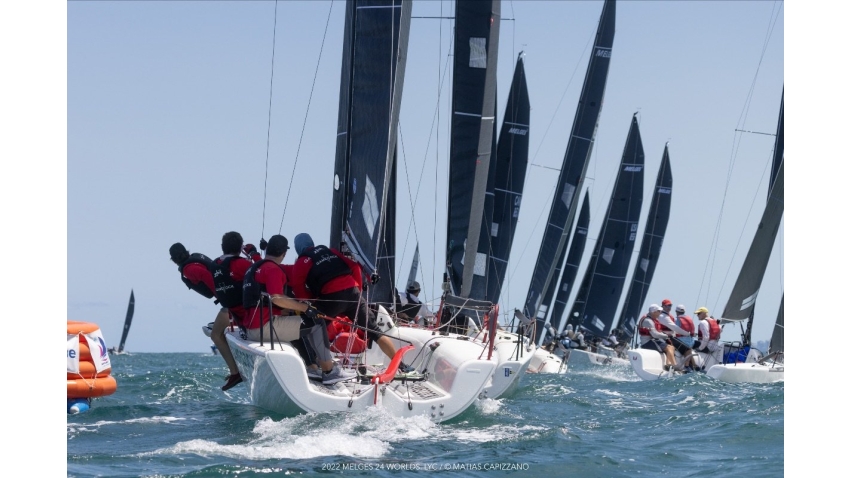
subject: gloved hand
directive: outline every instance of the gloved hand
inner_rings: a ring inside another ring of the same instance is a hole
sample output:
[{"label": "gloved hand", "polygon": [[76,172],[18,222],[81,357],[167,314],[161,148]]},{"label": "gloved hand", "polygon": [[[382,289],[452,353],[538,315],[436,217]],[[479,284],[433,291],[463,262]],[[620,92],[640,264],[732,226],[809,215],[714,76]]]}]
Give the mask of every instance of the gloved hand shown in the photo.
[{"label": "gloved hand", "polygon": [[302,312],[301,313],[302,316],[309,319],[314,321],[314,322],[318,323],[319,317],[318,318],[319,312],[314,306],[308,305],[306,311]]},{"label": "gloved hand", "polygon": [[258,252],[256,248],[253,244],[245,244],[242,249],[242,252],[250,259],[253,255],[258,253]]},{"label": "gloved hand", "polygon": [[261,250],[265,251],[267,247],[268,243],[265,239],[261,238],[261,241],[259,242],[259,246]]},{"label": "gloved hand", "polygon": [[370,280],[371,284],[377,284],[380,278],[377,272],[373,272],[371,275]]}]

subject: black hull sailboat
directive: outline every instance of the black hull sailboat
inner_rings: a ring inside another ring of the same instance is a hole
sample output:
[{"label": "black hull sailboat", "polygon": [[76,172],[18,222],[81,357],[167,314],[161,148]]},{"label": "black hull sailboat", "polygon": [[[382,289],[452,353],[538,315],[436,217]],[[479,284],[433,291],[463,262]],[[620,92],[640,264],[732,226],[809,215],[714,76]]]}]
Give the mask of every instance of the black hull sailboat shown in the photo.
[{"label": "black hull sailboat", "polygon": [[617,328],[621,330],[621,337],[628,342],[633,337],[638,319],[643,313],[642,308],[648,292],[658,261],[669,219],[671,207],[673,178],[670,164],[668,146],[665,145],[662,159],[645,225],[643,238],[630,284],[620,315]]},{"label": "black hull sailboat", "polygon": [[601,229],[583,280],[577,294],[568,323],[577,327],[583,327],[588,333],[600,338],[605,337],[611,330],[624,285],[637,234],[643,195],[644,167],[644,153],[637,118],[633,116],[616,181]]},{"label": "black hull sailboat", "polygon": [[543,329],[545,317],[543,299],[555,276],[556,258],[562,259],[565,247],[576,212],[576,204],[583,187],[586,171],[593,145],[602,105],[614,38],[616,4],[614,0],[605,0],[573,124],[546,226],[527,295],[524,303],[523,312],[526,316],[537,321],[536,328]]},{"label": "black hull sailboat", "polygon": [[131,293],[129,300],[127,312],[125,318],[121,339],[118,348],[108,348],[108,353],[115,355],[122,355],[127,353],[124,350],[134,313],[134,306],[135,302],[133,289]]}]

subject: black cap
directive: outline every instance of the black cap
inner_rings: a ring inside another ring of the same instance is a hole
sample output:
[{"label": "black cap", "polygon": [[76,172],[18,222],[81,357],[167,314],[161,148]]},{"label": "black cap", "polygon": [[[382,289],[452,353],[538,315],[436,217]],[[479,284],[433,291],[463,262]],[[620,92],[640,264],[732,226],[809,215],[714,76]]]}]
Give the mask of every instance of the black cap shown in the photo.
[{"label": "black cap", "polygon": [[170,256],[172,261],[178,264],[184,260],[189,254],[186,248],[181,243],[177,242],[172,245],[169,250]]},{"label": "black cap", "polygon": [[266,256],[280,256],[284,254],[289,248],[288,241],[284,236],[280,235],[273,235],[269,240],[266,249]]}]

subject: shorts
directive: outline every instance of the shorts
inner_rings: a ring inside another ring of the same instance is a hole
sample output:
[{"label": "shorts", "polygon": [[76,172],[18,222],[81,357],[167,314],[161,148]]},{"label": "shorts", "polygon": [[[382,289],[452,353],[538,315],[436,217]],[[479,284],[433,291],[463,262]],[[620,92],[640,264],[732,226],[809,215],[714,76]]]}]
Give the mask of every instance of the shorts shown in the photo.
[{"label": "shorts", "polygon": [[679,352],[682,356],[685,356],[693,350],[691,348],[679,339],[671,336],[670,341],[678,353]]}]

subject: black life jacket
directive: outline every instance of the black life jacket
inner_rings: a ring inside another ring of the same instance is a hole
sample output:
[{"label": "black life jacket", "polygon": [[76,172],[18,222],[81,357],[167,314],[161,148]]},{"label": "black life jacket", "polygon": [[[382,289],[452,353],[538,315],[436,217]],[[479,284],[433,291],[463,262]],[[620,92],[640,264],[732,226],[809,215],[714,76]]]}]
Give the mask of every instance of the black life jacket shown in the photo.
[{"label": "black life jacket", "polygon": [[334,278],[352,274],[352,271],[343,259],[338,256],[327,247],[322,245],[319,245],[302,252],[299,257],[307,257],[312,260],[312,264],[305,281],[305,285],[314,295],[319,296],[321,292],[322,287]]},{"label": "black life jacket", "polygon": [[256,262],[250,266],[245,275],[242,287],[242,305],[247,309],[255,307],[259,304],[262,296],[262,293],[267,292],[265,284],[258,283],[255,279],[256,271],[265,263],[274,261],[267,259],[263,259],[262,261]]},{"label": "black life jacket", "polygon": [[412,318],[419,314],[422,305],[418,298],[405,290],[405,296],[407,303],[402,305],[400,303],[399,313],[403,313]]},{"label": "black life jacket", "polygon": [[214,298],[215,296],[214,292],[202,281],[194,284],[185,277],[182,272],[185,266],[194,263],[198,263],[204,266],[209,272],[213,265],[213,261],[208,257],[200,253],[192,253],[185,261],[178,266],[182,281],[186,284],[188,288],[197,292],[207,298]]},{"label": "black life jacket", "polygon": [[243,281],[237,281],[232,276],[230,265],[233,260],[238,258],[238,256],[228,256],[223,259],[218,259],[212,262],[212,266],[210,270],[212,274],[215,287],[215,296],[221,305],[228,308],[242,305],[243,301]]}]

